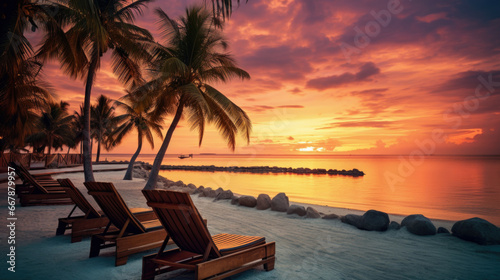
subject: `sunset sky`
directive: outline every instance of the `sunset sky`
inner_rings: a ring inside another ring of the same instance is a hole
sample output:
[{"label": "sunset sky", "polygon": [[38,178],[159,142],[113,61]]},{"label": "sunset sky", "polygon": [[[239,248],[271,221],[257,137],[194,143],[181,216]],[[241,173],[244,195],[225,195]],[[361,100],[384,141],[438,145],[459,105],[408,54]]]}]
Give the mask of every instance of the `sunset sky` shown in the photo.
[{"label": "sunset sky", "polygon": [[[236,153],[281,154],[408,154],[420,151],[427,154],[500,154],[500,1],[387,1],[277,0],[271,1],[249,0],[234,11],[224,30],[230,44],[230,50],[241,68],[250,73],[252,80],[242,81],[237,80],[216,86],[249,114],[254,125],[250,145],[238,137]],[[231,153],[224,141],[212,127],[206,131],[203,146],[198,147],[197,132],[191,131],[185,121],[181,121],[167,153]],[[72,80],[60,71],[57,62],[47,63],[44,72],[46,80],[52,84],[60,98],[71,103],[71,113],[83,102],[84,92],[83,81]],[[159,6],[174,19],[184,13],[185,5],[204,1],[157,1],[153,2],[143,16],[138,17],[137,24],[148,29],[154,34],[158,34],[154,9]],[[101,93],[115,99],[123,96],[124,90],[112,73],[108,56],[104,59],[92,92],[93,100]],[[137,143],[136,135],[132,135],[126,142],[110,153],[134,153]],[[158,139],[155,151],[144,145],[142,153],[155,153],[161,144]],[[167,118],[165,132],[170,123]]]}]

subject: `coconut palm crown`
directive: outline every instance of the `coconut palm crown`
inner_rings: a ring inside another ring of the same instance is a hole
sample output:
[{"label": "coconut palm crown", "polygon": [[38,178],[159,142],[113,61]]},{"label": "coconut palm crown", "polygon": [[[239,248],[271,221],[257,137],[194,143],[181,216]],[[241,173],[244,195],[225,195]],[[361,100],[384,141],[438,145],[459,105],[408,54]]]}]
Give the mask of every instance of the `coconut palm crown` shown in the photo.
[{"label": "coconut palm crown", "polygon": [[74,116],[69,114],[68,111],[69,103],[62,101],[59,103],[53,102],[44,110],[35,123],[36,131],[27,138],[27,142],[32,143],[34,147],[48,147],[48,154],[51,154],[51,148],[62,148],[62,146],[70,142],[70,139],[74,137],[72,124]]},{"label": "coconut palm crown", "polygon": [[57,12],[54,16],[53,25],[47,25],[46,34],[37,56],[43,58],[57,58],[62,64],[63,70],[73,78],[82,78],[85,82],[84,117],[83,144],[83,153],[85,181],[94,181],[91,162],[90,131],[90,107],[92,86],[100,65],[101,58],[106,52],[111,51],[111,62],[113,72],[117,75],[119,80],[127,86],[134,86],[142,82],[141,70],[138,62],[144,60],[149,62],[149,56],[143,44],[152,40],[152,36],[148,31],[133,24],[136,14],[141,12],[145,5],[153,0],[138,0],[133,2],[126,0],[61,0],[56,3]]},{"label": "coconut palm crown", "polygon": [[96,158],[96,162],[99,162],[101,150],[101,148],[104,144],[105,149],[108,150],[113,146],[110,135],[116,128],[117,120],[115,116],[115,109],[112,105],[113,100],[101,94],[97,99],[97,103],[91,107],[91,134],[92,138],[96,139],[98,145],[97,150]]},{"label": "coconut palm crown", "polygon": [[214,124],[226,140],[229,147],[234,151],[237,133],[241,133],[249,142],[251,128],[251,121],[245,112],[222,93],[209,84],[215,82],[226,82],[233,78],[250,79],[249,74],[236,66],[234,59],[227,52],[228,46],[221,33],[220,29],[216,27],[212,14],[200,7],[191,7],[186,10],[186,15],[178,22],[169,18],[167,14],[160,9],[155,10],[159,17],[162,34],[168,41],[163,45],[158,44],[154,47],[153,78],[142,86],[137,88],[134,93],[151,104],[155,104],[154,113],[156,118],[169,114],[174,114],[171,124],[155,159],[146,188],[152,188],[156,183],[160,166],[171,139],[174,130],[182,116],[186,116],[192,130],[197,130],[199,135],[199,146],[202,142],[206,123]]}]

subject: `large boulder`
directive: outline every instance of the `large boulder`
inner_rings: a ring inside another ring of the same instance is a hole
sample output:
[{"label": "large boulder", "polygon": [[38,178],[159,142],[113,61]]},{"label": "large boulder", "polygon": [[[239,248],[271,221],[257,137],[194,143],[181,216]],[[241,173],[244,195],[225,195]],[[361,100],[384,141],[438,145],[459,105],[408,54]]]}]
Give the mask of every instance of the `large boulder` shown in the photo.
[{"label": "large boulder", "polygon": [[321,218],[321,214],[315,209],[311,207],[308,207],[306,210],[306,217],[309,218],[313,218],[318,219],[316,218]]},{"label": "large boulder", "polygon": [[362,221],[361,225],[362,229],[370,231],[385,231],[388,229],[389,223],[390,222],[388,214],[386,213],[374,210],[370,210],[366,212],[365,212],[362,217]]},{"label": "large boulder", "polygon": [[254,207],[257,205],[257,201],[255,197],[251,196],[241,196],[239,199],[239,205],[253,208]]},{"label": "large boulder", "polygon": [[464,240],[475,242],[482,245],[496,245],[500,244],[500,230],[498,227],[483,219],[475,217],[470,219],[458,221],[453,225],[452,230],[452,234]]},{"label": "large boulder", "polygon": [[257,204],[256,209],[259,210],[265,210],[271,207],[271,198],[266,194],[259,194],[259,195],[257,198]]},{"label": "large boulder", "polygon": [[229,190],[217,192],[217,189],[216,192],[216,196],[214,200],[214,201],[223,200],[227,200],[232,199],[232,198],[234,195],[231,190]]},{"label": "large boulder", "polygon": [[413,215],[406,216],[401,223],[401,227],[405,226],[410,233],[417,235],[435,235],[436,233],[436,228],[433,223],[429,219],[424,216],[420,214],[413,214]]},{"label": "large boulder", "polygon": [[306,213],[306,209],[302,206],[296,205],[292,205],[288,207],[287,212],[288,215],[295,214],[299,215],[300,216],[305,216],[307,212]]},{"label": "large boulder", "polygon": [[197,189],[195,185],[193,184],[189,184],[185,187],[187,188],[187,192],[190,192],[188,193],[193,194]]},{"label": "large boulder", "polygon": [[217,195],[225,191],[220,187],[219,188],[215,190],[216,194]]},{"label": "large boulder", "polygon": [[362,227],[362,215],[348,214],[346,215],[341,217],[341,221],[344,223],[346,223],[354,226],[361,229]]},{"label": "large boulder", "polygon": [[288,210],[289,206],[289,200],[285,193],[279,193],[272,199],[271,204],[271,209],[274,211],[285,212]]},{"label": "large boulder", "polygon": [[203,189],[202,193],[198,196],[203,197],[215,198],[217,195],[216,191],[209,187],[204,189]]},{"label": "large boulder", "polygon": [[355,226],[359,229],[371,231],[387,231],[389,224],[389,218],[386,213],[374,210],[369,210],[362,215],[358,215],[350,214],[343,216],[341,219],[342,222]]}]

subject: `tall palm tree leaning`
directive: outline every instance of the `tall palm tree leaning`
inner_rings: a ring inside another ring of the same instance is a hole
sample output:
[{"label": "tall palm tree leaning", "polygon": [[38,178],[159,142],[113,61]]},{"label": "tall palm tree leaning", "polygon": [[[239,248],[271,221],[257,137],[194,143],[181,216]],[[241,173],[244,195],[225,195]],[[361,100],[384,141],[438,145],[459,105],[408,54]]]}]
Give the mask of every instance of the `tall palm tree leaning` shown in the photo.
[{"label": "tall palm tree leaning", "polygon": [[133,24],[136,13],[141,13],[145,5],[153,0],[139,0],[132,2],[125,0],[64,0],[55,4],[58,12],[53,16],[58,25],[47,29],[47,33],[43,40],[38,56],[44,58],[55,58],[59,59],[65,71],[72,77],[85,79],[84,119],[83,142],[84,175],[86,181],[95,181],[93,176],[90,140],[90,113],[91,91],[94,79],[100,67],[100,61],[103,54],[110,50],[112,51],[112,67],[119,80],[127,86],[132,87],[143,81],[138,61],[148,61],[149,55],[143,44],[152,40],[152,36],[148,31]]},{"label": "tall palm tree leaning", "polygon": [[151,112],[152,107],[153,106],[141,103],[133,94],[128,94],[121,99],[115,102],[116,107],[123,109],[125,113],[116,117],[116,119],[119,125],[110,136],[113,142],[112,145],[118,145],[126,135],[128,135],[131,131],[135,129],[138,135],[138,147],[136,151],[133,155],[130,161],[125,175],[123,180],[132,180],[132,173],[135,161],[140,153],[142,146],[144,136],[153,149],[154,147],[154,143],[153,132],[163,140],[163,136],[161,131],[162,127],[160,124],[164,119],[157,119],[153,120]]},{"label": "tall palm tree leaning", "polygon": [[155,70],[153,79],[144,85],[136,89],[135,93],[143,99],[155,104],[154,114],[158,117],[175,112],[174,117],[154,161],[145,189],[154,188],[157,181],[160,166],[170,142],[173,132],[184,113],[192,129],[198,130],[199,136],[199,145],[201,145],[205,126],[205,122],[213,123],[227,141],[228,146],[234,151],[236,134],[240,132],[249,141],[251,126],[251,122],[246,113],[219,91],[207,83],[214,82],[225,82],[232,78],[250,79],[249,74],[236,66],[235,62],[227,52],[227,43],[222,36],[220,30],[214,24],[212,14],[199,7],[187,8],[185,17],[181,17],[180,22],[173,21],[160,8],[155,11],[160,18],[161,30],[168,40],[165,46],[157,44],[153,52],[155,57],[153,64]]}]

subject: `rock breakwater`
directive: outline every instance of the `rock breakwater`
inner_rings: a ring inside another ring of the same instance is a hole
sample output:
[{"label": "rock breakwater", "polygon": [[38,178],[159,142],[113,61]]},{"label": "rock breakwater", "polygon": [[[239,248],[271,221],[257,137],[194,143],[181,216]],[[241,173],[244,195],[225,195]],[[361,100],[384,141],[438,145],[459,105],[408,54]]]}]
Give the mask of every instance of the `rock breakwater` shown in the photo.
[{"label": "rock breakwater", "polygon": [[247,167],[231,166],[225,166],[203,165],[199,166],[187,165],[162,165],[161,168],[163,170],[176,170],[199,171],[212,172],[221,171],[225,172],[258,173],[262,174],[269,173],[279,173],[302,174],[321,174],[336,175],[351,176],[355,177],[364,176],[365,174],[364,172],[357,169],[347,170],[328,169],[324,169],[316,168],[318,169],[302,168],[281,167],[273,166],[274,167],[266,166],[251,166]]}]

